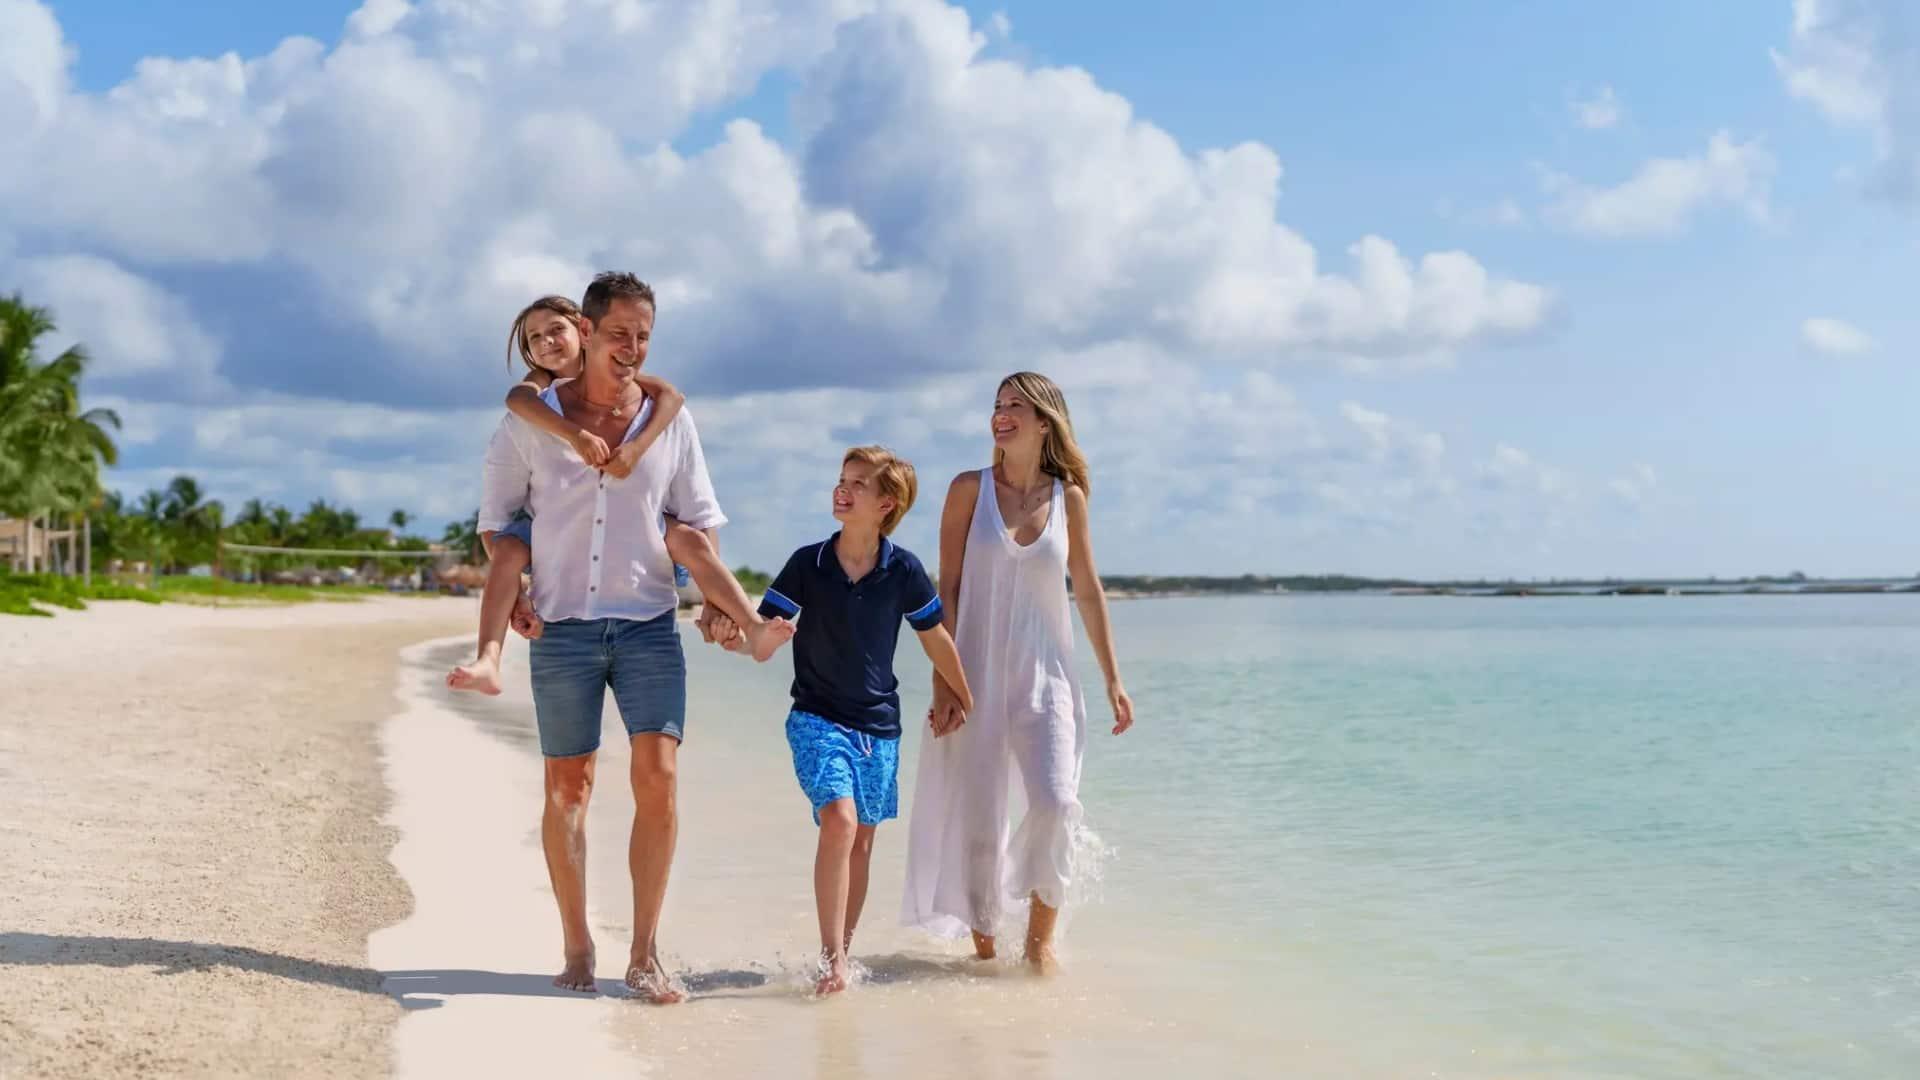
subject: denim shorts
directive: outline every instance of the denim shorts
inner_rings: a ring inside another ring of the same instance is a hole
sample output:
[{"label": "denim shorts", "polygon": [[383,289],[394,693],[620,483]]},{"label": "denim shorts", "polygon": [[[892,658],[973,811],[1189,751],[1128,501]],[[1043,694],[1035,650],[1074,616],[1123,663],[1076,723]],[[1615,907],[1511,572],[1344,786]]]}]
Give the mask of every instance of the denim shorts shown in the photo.
[{"label": "denim shorts", "polygon": [[794,708],[789,714],[786,729],[799,785],[812,806],[814,822],[818,825],[820,809],[841,798],[852,798],[859,824],[871,826],[898,816],[897,783],[899,740],[879,738],[841,725],[809,712]]},{"label": "denim shorts", "polygon": [[508,538],[519,540],[531,553],[532,543],[532,518],[521,512],[508,525],[493,534],[495,539]]},{"label": "denim shorts", "polygon": [[683,737],[686,703],[686,666],[674,610],[647,621],[615,618],[545,622],[542,635],[530,643],[529,667],[541,750],[546,757],[571,757],[593,752],[599,748],[605,692],[610,688],[627,734],[666,734],[678,741]]}]

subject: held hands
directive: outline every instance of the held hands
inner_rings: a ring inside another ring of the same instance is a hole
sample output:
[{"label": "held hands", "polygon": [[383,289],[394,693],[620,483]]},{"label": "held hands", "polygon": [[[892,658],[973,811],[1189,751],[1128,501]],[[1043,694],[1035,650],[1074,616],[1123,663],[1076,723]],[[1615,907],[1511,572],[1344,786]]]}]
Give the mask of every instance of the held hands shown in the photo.
[{"label": "held hands", "polygon": [[746,635],[733,620],[710,605],[703,605],[702,613],[696,624],[706,642],[718,644],[728,651],[745,652],[749,648]]},{"label": "held hands", "polygon": [[966,720],[966,714],[961,708],[955,695],[936,674],[932,703],[927,714],[932,734],[937,738],[947,735],[963,726]]}]

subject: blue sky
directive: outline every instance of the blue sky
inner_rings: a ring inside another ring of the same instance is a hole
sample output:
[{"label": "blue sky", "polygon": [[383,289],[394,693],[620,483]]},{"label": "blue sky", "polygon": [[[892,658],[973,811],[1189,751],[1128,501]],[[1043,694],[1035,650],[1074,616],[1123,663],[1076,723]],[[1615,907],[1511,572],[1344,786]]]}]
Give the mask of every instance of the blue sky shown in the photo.
[{"label": "blue sky", "polygon": [[152,5],[0,0],[0,119],[28,132],[28,152],[0,166],[0,286],[47,304],[97,358],[88,393],[127,414],[123,488],[195,471],[223,498],[340,499],[376,516],[405,505],[437,522],[469,508],[505,378],[498,338],[520,302],[617,263],[664,284],[656,370],[688,388],[729,513],[728,554],[764,566],[831,524],[821,511],[841,446],[883,438],[919,460],[927,493],[902,538],[927,550],[944,479],[985,459],[984,414],[997,374],[1035,366],[1062,382],[1094,460],[1099,559],[1108,570],[1505,575],[1919,571],[1920,470],[1908,403],[1920,398],[1912,283],[1920,246],[1920,17],[1899,0],[1691,4],[1149,4],[1033,3],[645,3],[646,26],[594,26],[583,3],[501,3],[466,23],[429,4]]}]

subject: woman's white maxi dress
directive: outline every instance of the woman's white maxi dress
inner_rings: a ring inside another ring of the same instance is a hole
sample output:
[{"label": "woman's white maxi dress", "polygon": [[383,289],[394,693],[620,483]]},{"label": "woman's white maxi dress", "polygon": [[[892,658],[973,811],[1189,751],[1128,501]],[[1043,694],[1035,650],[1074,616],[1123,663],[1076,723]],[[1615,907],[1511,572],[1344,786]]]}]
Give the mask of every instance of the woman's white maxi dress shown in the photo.
[{"label": "woman's white maxi dress", "polygon": [[[1002,518],[990,468],[981,473],[979,495],[965,545],[955,639],[976,706],[961,729],[935,740],[929,733],[922,739],[910,828],[903,922],[948,937],[963,937],[969,929],[992,935],[1010,908],[1023,908],[1030,892],[1055,909],[1063,905],[1073,871],[1073,833],[1083,813],[1077,796],[1085,739],[1085,704],[1073,669],[1074,637],[1066,579],[1069,544],[1063,485],[1055,480],[1046,527],[1032,545],[1016,545]],[[1009,830],[1009,762],[1020,770],[1026,795],[1027,812],[1017,831]]]}]

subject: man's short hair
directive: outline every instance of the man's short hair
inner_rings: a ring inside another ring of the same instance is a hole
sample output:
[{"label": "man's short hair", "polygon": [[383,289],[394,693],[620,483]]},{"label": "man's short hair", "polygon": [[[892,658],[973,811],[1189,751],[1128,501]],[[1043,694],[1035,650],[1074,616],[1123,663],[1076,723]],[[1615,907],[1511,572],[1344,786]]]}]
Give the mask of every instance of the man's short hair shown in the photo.
[{"label": "man's short hair", "polygon": [[605,316],[614,301],[622,299],[644,302],[657,315],[657,307],[653,288],[632,273],[623,271],[604,271],[595,276],[585,292],[580,308],[584,318],[597,323]]},{"label": "man's short hair", "polygon": [[881,535],[889,535],[910,510],[917,496],[917,479],[913,465],[881,445],[851,447],[843,457],[843,463],[858,462],[874,467],[873,479],[879,495],[893,499],[896,505],[880,524]]}]

